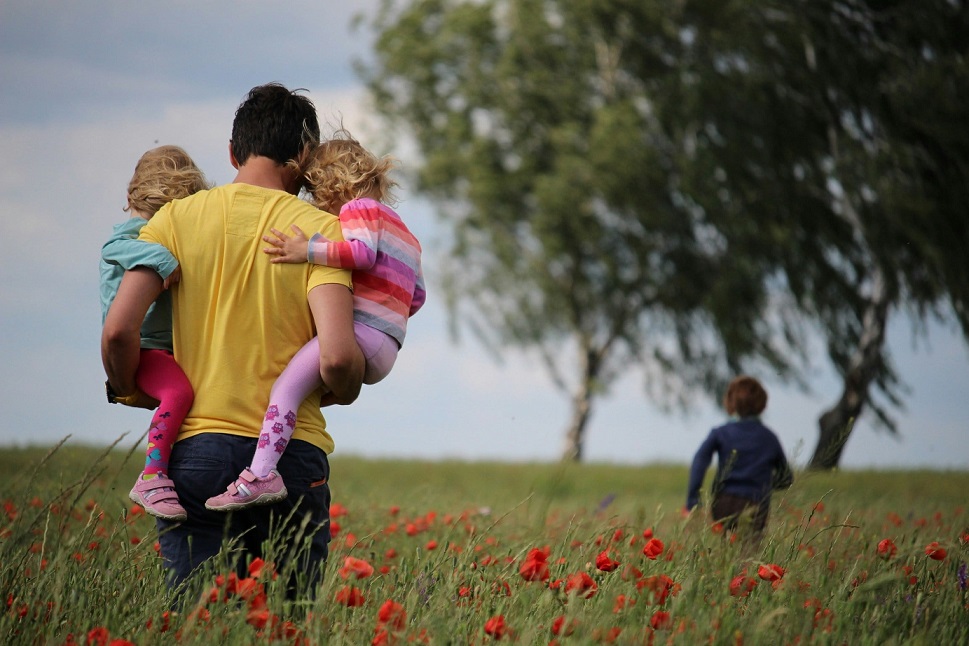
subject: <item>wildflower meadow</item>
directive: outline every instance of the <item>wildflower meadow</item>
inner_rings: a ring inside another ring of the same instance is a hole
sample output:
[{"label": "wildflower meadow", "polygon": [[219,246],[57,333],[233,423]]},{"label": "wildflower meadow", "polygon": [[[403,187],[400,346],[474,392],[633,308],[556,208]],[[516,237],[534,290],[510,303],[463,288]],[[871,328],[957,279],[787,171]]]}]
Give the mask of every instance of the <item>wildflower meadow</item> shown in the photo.
[{"label": "wildflower meadow", "polygon": [[242,578],[217,561],[198,574],[199,592],[176,611],[161,568],[154,522],[126,498],[139,468],[140,440],[98,450],[66,444],[50,449],[1,450],[0,580],[6,603],[0,624],[0,641],[5,644],[418,644],[928,644],[969,644],[969,593],[967,589],[969,473],[921,471],[798,473],[793,488],[775,495],[767,535],[755,545],[711,522],[701,513],[682,514],[688,468],[684,464],[644,466],[384,461],[332,455],[332,544],[325,578],[315,598],[287,602],[270,547]]}]

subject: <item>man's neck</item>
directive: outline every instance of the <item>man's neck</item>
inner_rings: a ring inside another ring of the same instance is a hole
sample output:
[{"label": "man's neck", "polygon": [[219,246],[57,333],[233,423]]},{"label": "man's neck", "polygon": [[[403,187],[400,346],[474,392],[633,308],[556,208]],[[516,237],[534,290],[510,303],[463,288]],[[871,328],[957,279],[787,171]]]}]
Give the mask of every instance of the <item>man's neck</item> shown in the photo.
[{"label": "man's neck", "polygon": [[285,191],[294,194],[298,192],[293,171],[269,158],[261,156],[252,156],[242,166],[238,167],[238,172],[232,183],[243,183],[270,189]]}]

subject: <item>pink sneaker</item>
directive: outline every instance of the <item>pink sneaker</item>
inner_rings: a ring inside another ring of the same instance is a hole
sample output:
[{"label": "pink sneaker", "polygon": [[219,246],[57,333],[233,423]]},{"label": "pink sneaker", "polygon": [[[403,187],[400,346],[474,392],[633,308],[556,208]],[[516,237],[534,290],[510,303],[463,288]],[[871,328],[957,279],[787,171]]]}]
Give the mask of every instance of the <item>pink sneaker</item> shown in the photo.
[{"label": "pink sneaker", "polygon": [[142,506],[149,515],[172,521],[183,521],[187,519],[187,513],[180,503],[172,480],[160,473],[153,478],[145,480],[142,473],[138,477],[136,483],[129,493],[129,498],[134,502]]},{"label": "pink sneaker", "polygon": [[226,492],[208,499],[205,504],[207,510],[228,511],[245,508],[250,506],[274,503],[287,497],[288,493],[280,475],[275,469],[270,471],[269,475],[263,478],[258,477],[247,467],[242,472],[237,480],[230,484]]}]

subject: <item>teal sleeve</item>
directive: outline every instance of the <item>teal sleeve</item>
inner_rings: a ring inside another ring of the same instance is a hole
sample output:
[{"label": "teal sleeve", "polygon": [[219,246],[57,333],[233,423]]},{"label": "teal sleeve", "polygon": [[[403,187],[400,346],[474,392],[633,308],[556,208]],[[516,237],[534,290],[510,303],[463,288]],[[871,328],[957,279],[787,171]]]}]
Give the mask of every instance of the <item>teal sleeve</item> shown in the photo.
[{"label": "teal sleeve", "polygon": [[147,267],[157,272],[162,279],[166,278],[178,267],[178,262],[164,245],[142,241],[134,238],[117,238],[110,241],[102,247],[102,260],[109,264],[117,265],[127,270],[140,266]]}]

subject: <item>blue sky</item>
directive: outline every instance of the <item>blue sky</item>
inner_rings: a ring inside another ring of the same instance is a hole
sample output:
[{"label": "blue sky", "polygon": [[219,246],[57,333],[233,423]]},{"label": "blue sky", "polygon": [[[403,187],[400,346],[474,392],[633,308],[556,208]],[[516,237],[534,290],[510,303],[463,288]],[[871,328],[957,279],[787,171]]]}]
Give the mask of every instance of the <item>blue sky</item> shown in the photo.
[{"label": "blue sky", "polygon": [[[352,61],[367,56],[368,34],[348,27],[353,14],[378,3],[315,1],[276,3],[218,0],[207,2],[63,2],[8,0],[0,5],[0,222],[1,407],[8,419],[0,430],[0,446],[49,445],[70,434],[73,441],[106,445],[126,433],[123,446],[138,444],[149,413],[106,404],[99,350],[98,260],[101,243],[124,214],[125,185],[141,152],[161,143],[184,146],[215,183],[233,178],[226,151],[233,111],[250,87],[270,81],[308,89],[323,120],[342,121],[378,153],[396,153],[407,162],[407,152],[386,149],[378,124],[368,113],[362,85],[353,72]],[[446,316],[434,290],[443,231],[429,206],[404,185],[399,211],[424,243],[429,304],[414,318],[396,369],[386,381],[366,389],[356,404],[328,415],[339,455],[482,460],[549,461],[560,455],[569,399],[554,389],[533,356],[509,353],[500,364],[466,334],[458,344],[449,336]],[[909,390],[896,439],[875,431],[863,416],[845,451],[843,466],[851,468],[913,466],[969,469],[966,413],[969,409],[969,353],[953,326],[931,325],[925,338],[915,337],[904,316],[895,317],[888,343]],[[645,398],[641,375],[633,371],[597,404],[588,432],[587,459],[625,463],[688,462],[700,440],[723,418],[710,402],[699,401],[691,413],[664,415]],[[840,393],[820,351],[805,394],[761,376],[772,396],[765,417],[797,464],[806,463],[815,444],[817,415]]]}]

